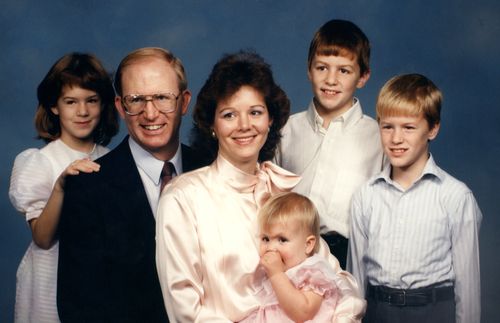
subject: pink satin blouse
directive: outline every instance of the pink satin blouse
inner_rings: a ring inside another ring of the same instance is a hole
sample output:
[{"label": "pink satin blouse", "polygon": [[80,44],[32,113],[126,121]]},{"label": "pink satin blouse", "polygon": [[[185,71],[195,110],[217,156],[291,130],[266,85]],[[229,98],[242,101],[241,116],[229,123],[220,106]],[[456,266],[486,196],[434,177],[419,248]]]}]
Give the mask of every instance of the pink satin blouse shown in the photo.
[{"label": "pink satin blouse", "polygon": [[[254,274],[259,263],[257,224],[256,216],[258,208],[267,195],[290,190],[299,182],[299,177],[269,162],[256,165],[256,174],[246,174],[220,156],[211,165],[176,177],[167,185],[160,198],[158,210],[156,231],[157,239],[156,261],[161,286],[169,318],[173,322],[234,322],[242,319],[253,310],[259,307],[259,302],[255,295],[257,279],[262,279]],[[345,286],[339,286],[342,296],[337,307],[342,317],[353,318],[344,322],[356,322],[355,318],[364,311],[364,300],[358,297],[357,284],[347,272],[341,272]],[[327,252],[323,243],[320,253],[328,257],[336,271],[341,271],[337,260]]]}]

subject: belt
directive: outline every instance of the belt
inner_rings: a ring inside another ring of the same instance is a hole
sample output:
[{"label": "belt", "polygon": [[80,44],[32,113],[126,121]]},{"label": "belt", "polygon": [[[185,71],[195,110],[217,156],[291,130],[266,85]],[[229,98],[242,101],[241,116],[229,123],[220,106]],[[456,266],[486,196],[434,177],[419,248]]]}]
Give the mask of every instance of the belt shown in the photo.
[{"label": "belt", "polygon": [[383,286],[376,286],[368,285],[368,297],[381,302],[385,302],[395,306],[422,306],[442,301],[454,299],[454,286],[438,287],[431,287],[405,290],[401,289],[395,289]]}]

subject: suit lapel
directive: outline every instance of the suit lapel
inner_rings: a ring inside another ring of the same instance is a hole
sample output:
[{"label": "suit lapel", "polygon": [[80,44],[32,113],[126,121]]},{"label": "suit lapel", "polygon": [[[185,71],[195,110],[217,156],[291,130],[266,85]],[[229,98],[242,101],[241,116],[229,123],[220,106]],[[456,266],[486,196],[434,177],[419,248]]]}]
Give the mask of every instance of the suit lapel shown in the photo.
[{"label": "suit lapel", "polygon": [[110,183],[113,187],[112,191],[116,193],[122,204],[128,213],[140,211],[141,214],[147,215],[154,219],[144,187],[143,183],[128,144],[128,135],[114,150],[113,162],[110,179]]}]

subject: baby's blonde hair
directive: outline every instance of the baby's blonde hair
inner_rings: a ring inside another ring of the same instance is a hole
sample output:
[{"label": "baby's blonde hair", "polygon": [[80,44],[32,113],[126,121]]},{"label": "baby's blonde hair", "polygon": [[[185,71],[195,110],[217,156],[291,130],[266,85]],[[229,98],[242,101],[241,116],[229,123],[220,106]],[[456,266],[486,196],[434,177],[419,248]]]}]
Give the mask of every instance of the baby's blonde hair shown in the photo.
[{"label": "baby's blonde hair", "polygon": [[286,224],[289,220],[296,220],[299,222],[301,230],[305,230],[307,233],[316,237],[316,243],[313,250],[314,253],[318,252],[320,235],[319,232],[320,221],[318,211],[310,199],[297,193],[291,192],[280,193],[273,196],[263,205],[259,212],[258,219],[258,223],[260,231],[276,223]]}]

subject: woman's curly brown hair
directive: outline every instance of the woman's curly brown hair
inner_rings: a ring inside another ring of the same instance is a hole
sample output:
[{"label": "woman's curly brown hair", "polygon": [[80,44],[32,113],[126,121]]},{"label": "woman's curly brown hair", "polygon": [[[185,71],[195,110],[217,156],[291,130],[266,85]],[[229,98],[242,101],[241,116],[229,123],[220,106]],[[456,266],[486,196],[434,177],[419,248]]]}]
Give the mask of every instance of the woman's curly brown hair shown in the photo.
[{"label": "woman's curly brown hair", "polygon": [[250,86],[262,95],[265,101],[272,124],[266,141],[259,153],[258,161],[262,162],[273,158],[281,137],[280,131],[287,121],[290,113],[290,102],[286,94],[274,81],[270,65],[266,63],[262,57],[253,51],[240,51],[233,54],[226,54],[216,63],[208,78],[198,94],[193,114],[194,126],[191,132],[191,146],[209,158],[207,162],[211,162],[216,158],[218,151],[218,140],[212,136],[216,108],[218,102],[228,99],[233,95],[243,86]]}]

